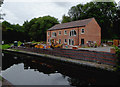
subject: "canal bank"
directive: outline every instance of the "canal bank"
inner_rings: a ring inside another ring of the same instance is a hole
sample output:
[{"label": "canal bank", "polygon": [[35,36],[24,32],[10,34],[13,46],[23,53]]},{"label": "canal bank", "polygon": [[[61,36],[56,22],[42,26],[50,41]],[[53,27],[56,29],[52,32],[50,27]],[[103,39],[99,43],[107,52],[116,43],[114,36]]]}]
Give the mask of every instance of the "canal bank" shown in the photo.
[{"label": "canal bank", "polygon": [[30,55],[35,56],[46,57],[47,58],[56,60],[70,63],[79,65],[86,66],[94,68],[99,69],[110,71],[115,71],[116,69],[117,68],[111,65],[103,64],[100,63],[99,65],[99,63],[86,61],[74,59],[64,57],[60,57],[46,54],[39,53],[26,51],[15,49],[6,49],[5,51],[13,52],[18,53]]},{"label": "canal bank", "polygon": [[119,85],[120,81],[119,76],[116,72],[112,72],[100,69],[79,65],[66,62],[60,61],[53,59],[45,57],[36,56],[13,52],[3,51],[4,56],[2,57],[3,65],[2,72],[2,76],[16,86],[19,85],[64,85],[73,86],[77,87],[86,85],[87,86],[91,86],[114,85],[114,86]]},{"label": "canal bank", "polygon": [[0,76],[0,87],[5,87],[3,86],[8,87],[16,87],[14,85],[4,78]]}]

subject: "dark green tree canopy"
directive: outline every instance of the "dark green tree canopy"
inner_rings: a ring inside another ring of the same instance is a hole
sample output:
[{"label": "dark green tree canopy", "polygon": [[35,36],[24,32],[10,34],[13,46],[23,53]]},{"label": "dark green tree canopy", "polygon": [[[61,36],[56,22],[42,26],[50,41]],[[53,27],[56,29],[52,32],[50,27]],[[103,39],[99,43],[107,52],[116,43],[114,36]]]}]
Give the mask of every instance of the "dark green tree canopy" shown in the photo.
[{"label": "dark green tree canopy", "polygon": [[0,8],[1,6],[2,5],[4,0],[0,0]]},{"label": "dark green tree canopy", "polygon": [[[62,17],[62,23],[64,23],[77,20],[85,19],[94,17],[100,26],[102,30],[102,39],[120,39],[120,9],[118,9],[117,4],[113,2],[88,2],[90,3],[83,4],[79,4],[70,8],[68,12],[68,16],[64,15]],[[9,42],[11,41],[13,42],[14,40],[21,41],[27,40],[28,41],[32,40],[41,41],[46,41],[46,33],[47,29],[48,29],[55,25],[59,23],[57,19],[48,15],[49,16],[38,17],[40,18],[34,18],[29,21],[25,21],[22,27],[18,24],[10,24],[10,23],[6,21],[2,22],[2,39]],[[2,2],[0,2],[0,3],[4,3]]]},{"label": "dark green tree canopy", "polygon": [[51,28],[53,26],[55,26],[53,25],[60,23],[57,21],[59,20],[55,18],[50,16],[43,16],[45,17],[34,18],[29,21],[25,21],[23,25],[23,26],[18,25],[20,24],[10,24],[10,23],[6,21],[2,22],[2,34],[3,38],[2,39],[8,42],[13,42],[15,40],[22,41],[26,40],[28,41],[32,40],[41,41],[46,41],[46,33],[47,29]]},{"label": "dark green tree canopy", "polygon": [[51,28],[53,26],[55,26],[53,25],[60,23],[57,21],[59,20],[55,18],[50,16],[45,16],[43,17],[35,18],[31,20],[29,21],[31,22],[26,21],[24,22],[23,27],[26,33],[28,33],[28,35],[32,40],[41,41],[46,41],[46,33],[47,29]]},{"label": "dark green tree canopy", "polygon": [[[118,15],[120,15],[116,12],[118,11],[117,6],[118,5],[114,2],[106,2],[108,3],[104,2],[88,2],[90,3],[83,4],[79,4],[70,8],[68,14],[72,21],[84,19],[94,17],[102,29],[102,39],[110,39],[110,38],[112,39],[113,37],[113,40],[115,35],[115,38],[118,38],[118,34],[117,36],[115,32],[113,33],[114,30],[118,30],[118,28],[114,29],[113,25],[114,26],[117,25],[112,22],[116,22],[113,20],[117,20],[119,19]],[[119,27],[120,29],[120,26],[118,26]]]},{"label": "dark green tree canopy", "polygon": [[71,18],[68,16],[63,15],[62,18],[62,22],[60,23],[64,23],[71,22]]}]

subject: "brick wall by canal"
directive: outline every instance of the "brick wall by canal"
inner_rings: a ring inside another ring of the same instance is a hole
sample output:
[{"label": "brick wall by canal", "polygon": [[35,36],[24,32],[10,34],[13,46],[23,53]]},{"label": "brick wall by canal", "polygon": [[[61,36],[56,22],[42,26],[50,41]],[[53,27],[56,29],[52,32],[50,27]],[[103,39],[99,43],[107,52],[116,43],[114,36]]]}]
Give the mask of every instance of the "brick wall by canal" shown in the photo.
[{"label": "brick wall by canal", "polygon": [[66,49],[54,48],[56,49],[47,49],[33,48],[25,48],[25,49],[21,47],[19,48],[15,48],[15,49],[27,51],[39,53],[43,54],[47,54],[56,56],[69,58],[74,59],[87,61],[101,63],[101,64],[105,64],[115,66],[117,61],[116,55],[111,53],[103,52],[90,51],[86,50],[80,50]]}]

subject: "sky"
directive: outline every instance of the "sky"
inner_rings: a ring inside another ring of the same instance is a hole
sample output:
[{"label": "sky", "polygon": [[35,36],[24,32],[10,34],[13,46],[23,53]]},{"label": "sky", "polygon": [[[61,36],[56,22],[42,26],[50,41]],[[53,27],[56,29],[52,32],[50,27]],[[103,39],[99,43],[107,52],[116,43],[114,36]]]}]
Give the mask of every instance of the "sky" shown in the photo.
[{"label": "sky", "polygon": [[[56,18],[60,21],[62,20],[62,17],[64,14],[67,15],[69,10],[72,6],[77,6],[75,5],[82,3],[80,4],[84,4],[93,0],[4,0],[4,3],[0,9],[1,10],[2,8],[2,13],[5,13],[6,15],[5,17],[4,15],[4,20],[5,20],[13,24],[18,24],[22,25],[26,20],[30,21],[31,19],[45,16],[49,15]],[[114,0],[118,3],[120,1],[118,0]]]}]

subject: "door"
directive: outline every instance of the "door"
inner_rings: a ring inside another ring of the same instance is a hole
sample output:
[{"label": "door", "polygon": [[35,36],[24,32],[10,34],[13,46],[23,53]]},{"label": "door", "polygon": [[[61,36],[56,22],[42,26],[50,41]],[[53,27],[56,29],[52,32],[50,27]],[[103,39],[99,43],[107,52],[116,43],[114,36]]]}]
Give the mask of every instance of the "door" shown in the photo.
[{"label": "door", "polygon": [[81,45],[84,45],[84,39],[81,39]]}]

